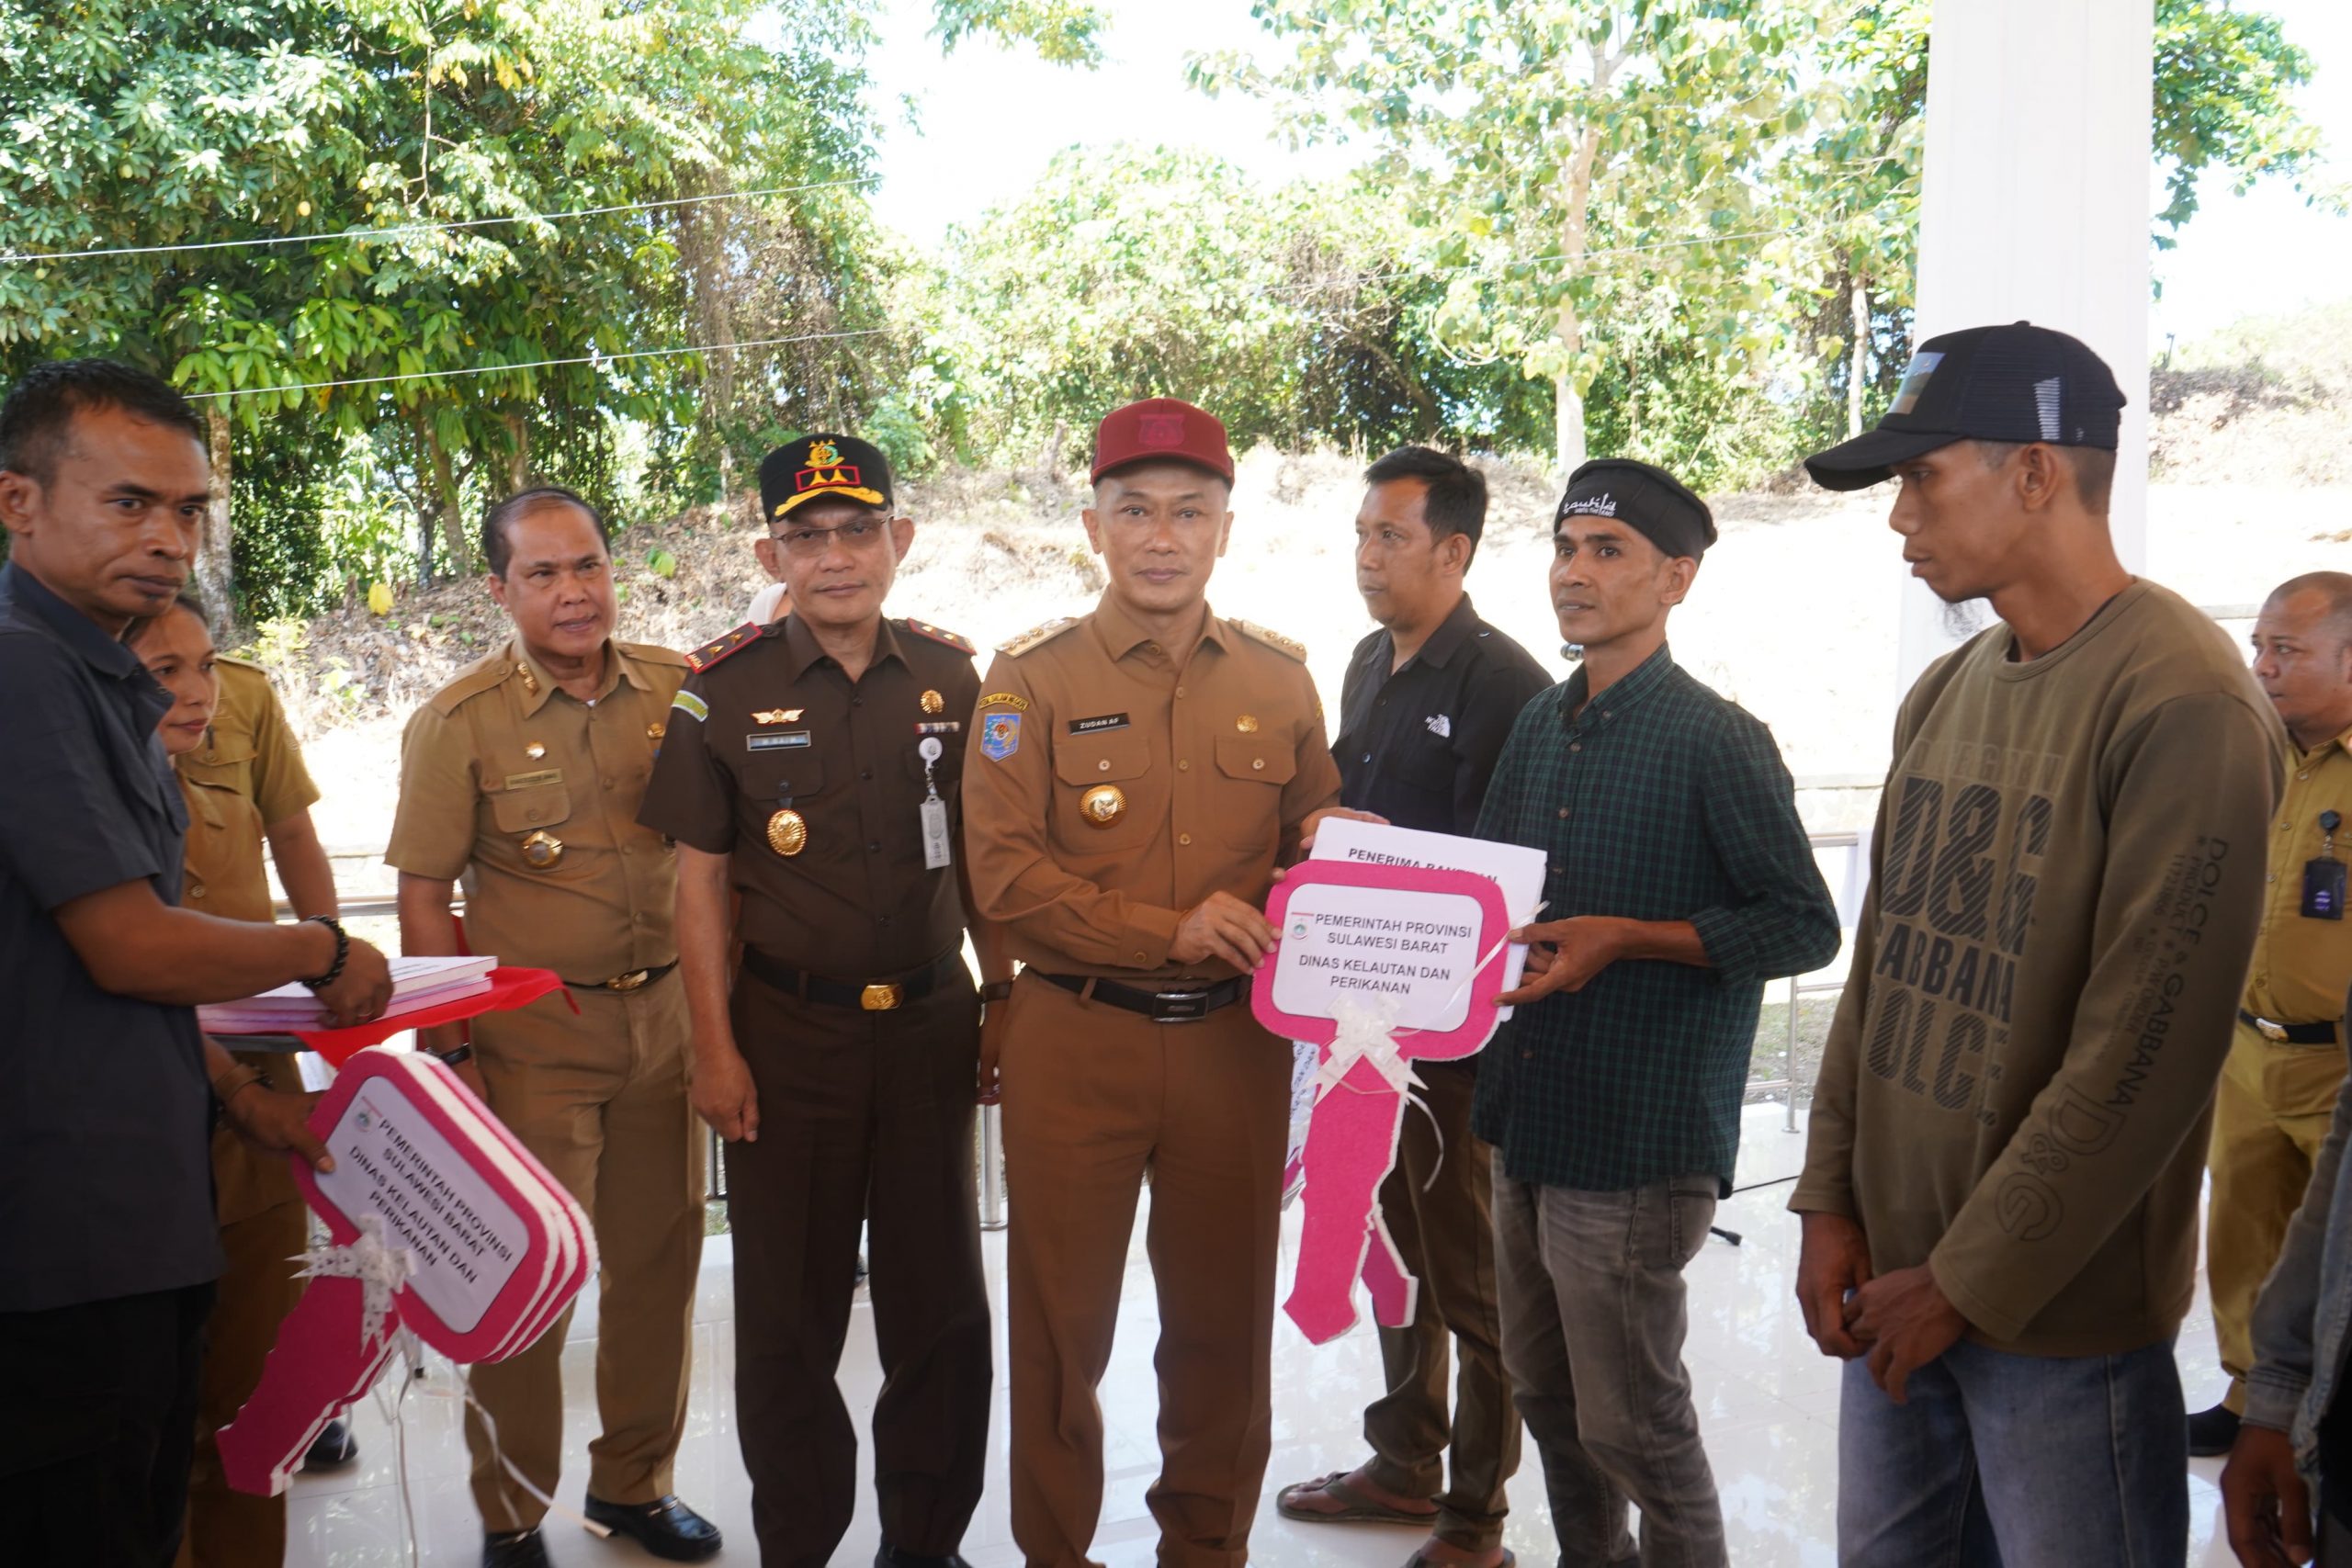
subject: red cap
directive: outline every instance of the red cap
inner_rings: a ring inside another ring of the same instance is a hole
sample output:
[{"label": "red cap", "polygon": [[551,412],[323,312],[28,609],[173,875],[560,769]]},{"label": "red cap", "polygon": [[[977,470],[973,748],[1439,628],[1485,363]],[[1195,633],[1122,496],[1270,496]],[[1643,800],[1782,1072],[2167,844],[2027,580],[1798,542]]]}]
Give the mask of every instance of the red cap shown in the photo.
[{"label": "red cap", "polygon": [[1127,405],[1106,415],[1098,425],[1094,461],[1089,479],[1096,481],[1114,469],[1153,458],[1189,462],[1233,482],[1235,471],[1223,423],[1204,411],[1176,399],[1154,398]]}]

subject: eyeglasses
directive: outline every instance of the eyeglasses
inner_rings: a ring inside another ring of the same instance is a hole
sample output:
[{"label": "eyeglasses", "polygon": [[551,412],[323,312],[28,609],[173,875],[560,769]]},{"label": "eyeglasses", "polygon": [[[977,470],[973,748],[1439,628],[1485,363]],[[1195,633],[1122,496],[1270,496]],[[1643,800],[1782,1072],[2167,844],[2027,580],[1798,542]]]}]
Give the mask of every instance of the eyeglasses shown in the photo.
[{"label": "eyeglasses", "polygon": [[814,558],[822,555],[836,539],[843,546],[854,550],[868,546],[883,530],[887,523],[882,519],[862,518],[831,527],[811,527],[797,528],[771,536],[791,555],[805,558]]}]

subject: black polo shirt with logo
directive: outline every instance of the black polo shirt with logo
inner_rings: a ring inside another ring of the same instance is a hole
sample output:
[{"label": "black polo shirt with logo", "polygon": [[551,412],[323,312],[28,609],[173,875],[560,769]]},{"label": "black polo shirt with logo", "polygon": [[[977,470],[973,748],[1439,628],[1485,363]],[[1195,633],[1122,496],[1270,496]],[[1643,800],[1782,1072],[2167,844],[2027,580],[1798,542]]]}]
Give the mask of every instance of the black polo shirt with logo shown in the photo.
[{"label": "black polo shirt with logo", "polygon": [[127,648],[13,563],[0,570],[0,716],[12,753],[0,776],[0,1313],[35,1312],[206,1283],[220,1271],[209,1152],[213,1108],[194,1010],[143,1001],[101,990],[65,937],[54,911],[85,895],[143,880],[169,905],[180,898],[186,807],[154,729],[172,700]]},{"label": "black polo shirt with logo", "polygon": [[1342,775],[1342,804],[1407,828],[1463,835],[1473,834],[1496,761],[1518,716],[1529,701],[1555,683],[1550,674],[1519,644],[1478,617],[1466,593],[1412,659],[1392,672],[1396,645],[1385,627],[1363,638],[1352,654],[1343,684],[1340,730],[1332,748]]}]

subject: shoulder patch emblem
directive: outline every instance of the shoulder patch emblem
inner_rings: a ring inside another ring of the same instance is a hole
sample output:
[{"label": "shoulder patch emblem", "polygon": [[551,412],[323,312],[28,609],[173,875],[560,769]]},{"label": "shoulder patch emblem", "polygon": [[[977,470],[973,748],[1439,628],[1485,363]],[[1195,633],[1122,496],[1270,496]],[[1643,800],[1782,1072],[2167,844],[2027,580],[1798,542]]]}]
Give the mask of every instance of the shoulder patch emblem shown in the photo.
[{"label": "shoulder patch emblem", "polygon": [[1010,759],[1019,750],[1022,716],[1017,713],[983,714],[980,722],[980,750],[989,760],[1001,762]]},{"label": "shoulder patch emblem", "polygon": [[697,673],[706,671],[737,652],[761,635],[763,629],[758,623],[747,622],[724,636],[685,655],[685,661],[689,668]]},{"label": "shoulder patch emblem", "polygon": [[949,647],[967,655],[977,654],[975,646],[958,634],[917,619],[908,618],[901,623],[906,629],[916,635]]},{"label": "shoulder patch emblem", "polygon": [[1062,616],[1045,623],[999,646],[997,651],[1009,657],[1020,657],[1077,626],[1079,622],[1077,617]]},{"label": "shoulder patch emblem", "polygon": [[1016,694],[1005,693],[992,693],[981,698],[981,706],[1001,706],[1019,712],[1026,712],[1031,706],[1029,700]]},{"label": "shoulder patch emblem", "polygon": [[1234,620],[1228,623],[1243,634],[1302,663],[1307,661],[1308,654],[1305,644],[1245,620]]},{"label": "shoulder patch emblem", "polygon": [[683,712],[698,722],[707,721],[708,713],[707,703],[701,696],[692,692],[681,689],[675,695],[672,705],[673,710]]}]

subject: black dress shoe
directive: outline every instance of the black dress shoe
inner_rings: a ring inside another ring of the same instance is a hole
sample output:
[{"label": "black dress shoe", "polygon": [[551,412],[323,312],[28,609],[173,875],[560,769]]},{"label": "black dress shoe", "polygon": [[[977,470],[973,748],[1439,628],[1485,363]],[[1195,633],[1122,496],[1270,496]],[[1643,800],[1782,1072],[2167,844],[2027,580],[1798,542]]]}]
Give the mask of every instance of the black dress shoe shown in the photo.
[{"label": "black dress shoe", "polygon": [[876,1560],[876,1568],[969,1568],[968,1563],[957,1552],[937,1557],[917,1554],[894,1548],[886,1541],[878,1549]]},{"label": "black dress shoe", "polygon": [[540,1529],[535,1528],[528,1530],[486,1534],[482,1556],[482,1568],[551,1568]]},{"label": "black dress shoe", "polygon": [[359,1451],[346,1422],[339,1419],[328,1422],[307,1450],[302,1469],[307,1472],[338,1469],[355,1461]]},{"label": "black dress shoe", "polygon": [[587,1519],[634,1539],[650,1554],[672,1562],[700,1562],[716,1555],[721,1548],[721,1531],[671,1494],[647,1504],[613,1504],[588,1495],[583,1511]]},{"label": "black dress shoe", "polygon": [[2228,1453],[2233,1445],[2241,1427],[2241,1417],[2222,1404],[2192,1415],[2188,1417],[2188,1453],[2193,1457],[2215,1457]]}]

